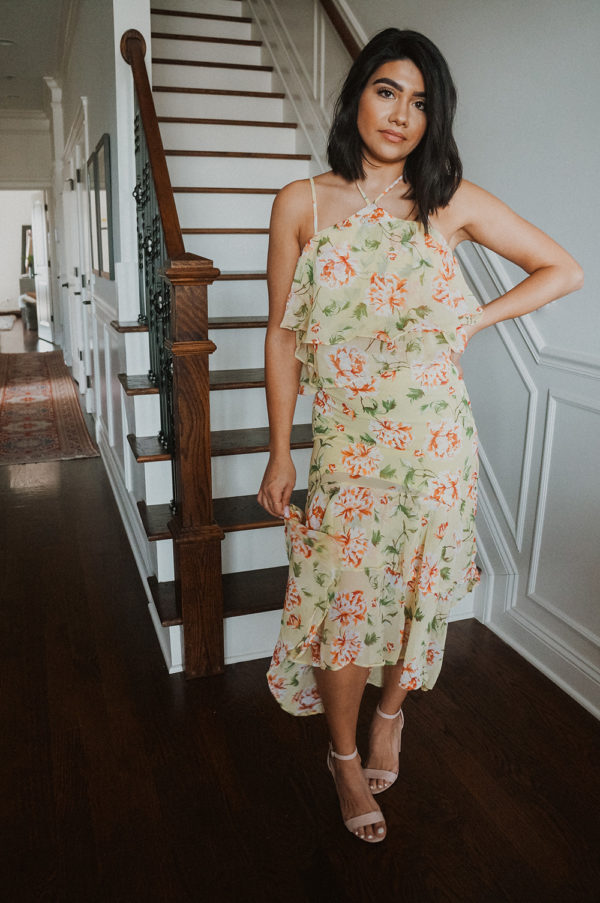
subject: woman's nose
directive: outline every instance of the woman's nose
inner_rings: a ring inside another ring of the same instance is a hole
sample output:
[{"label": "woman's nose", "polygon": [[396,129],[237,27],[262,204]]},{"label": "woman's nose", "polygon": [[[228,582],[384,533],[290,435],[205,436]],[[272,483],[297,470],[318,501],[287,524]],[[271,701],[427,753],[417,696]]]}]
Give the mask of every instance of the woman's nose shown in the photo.
[{"label": "woman's nose", "polygon": [[400,102],[395,104],[393,108],[390,112],[390,120],[397,123],[406,125],[408,121],[408,103],[402,103]]}]

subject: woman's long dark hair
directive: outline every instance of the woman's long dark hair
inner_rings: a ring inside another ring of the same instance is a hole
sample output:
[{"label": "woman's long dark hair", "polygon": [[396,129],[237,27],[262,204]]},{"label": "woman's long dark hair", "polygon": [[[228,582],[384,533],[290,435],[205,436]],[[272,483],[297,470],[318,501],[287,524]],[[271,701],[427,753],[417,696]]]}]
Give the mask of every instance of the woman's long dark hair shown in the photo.
[{"label": "woman's long dark hair", "polygon": [[457,98],[455,87],[446,61],[436,46],[426,37],[418,32],[388,28],[374,36],[363,49],[351,67],[335,106],[333,122],[330,130],[327,149],[329,163],[333,171],[349,181],[353,181],[364,178],[364,149],[357,125],[358,108],[361,95],[373,73],[386,62],[405,59],[411,60],[421,72],[425,83],[427,126],[425,133],[419,144],[406,159],[404,173],[411,190],[409,198],[415,201],[416,217],[427,229],[429,216],[437,209],[446,206],[459,186],[462,175],[462,166],[452,130]]}]

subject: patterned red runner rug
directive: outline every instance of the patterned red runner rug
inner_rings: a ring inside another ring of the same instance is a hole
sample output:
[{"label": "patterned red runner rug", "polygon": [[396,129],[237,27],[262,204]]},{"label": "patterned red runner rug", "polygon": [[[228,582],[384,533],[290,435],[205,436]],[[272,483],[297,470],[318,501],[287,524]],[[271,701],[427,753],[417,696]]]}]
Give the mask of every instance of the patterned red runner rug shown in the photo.
[{"label": "patterned red runner rug", "polygon": [[37,352],[14,354],[0,354],[0,464],[17,464],[97,456],[99,452],[89,436],[78,401],[76,386],[63,360],[62,351],[45,353]]}]

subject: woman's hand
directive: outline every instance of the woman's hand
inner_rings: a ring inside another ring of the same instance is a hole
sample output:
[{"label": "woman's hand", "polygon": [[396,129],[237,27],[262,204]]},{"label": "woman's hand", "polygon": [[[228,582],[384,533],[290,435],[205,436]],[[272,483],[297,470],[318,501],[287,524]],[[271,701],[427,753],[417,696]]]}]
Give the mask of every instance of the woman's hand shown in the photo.
[{"label": "woman's hand", "polygon": [[288,516],[289,512],[288,508],[290,499],[296,480],[296,471],[289,452],[286,456],[271,456],[266,469],[258,495],[258,501],[271,515],[281,518]]}]

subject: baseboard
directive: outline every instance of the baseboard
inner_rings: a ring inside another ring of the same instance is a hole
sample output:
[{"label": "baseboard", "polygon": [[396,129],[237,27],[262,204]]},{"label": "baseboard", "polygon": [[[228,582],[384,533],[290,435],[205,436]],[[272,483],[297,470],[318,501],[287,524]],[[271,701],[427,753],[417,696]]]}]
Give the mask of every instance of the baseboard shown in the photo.
[{"label": "baseboard", "polygon": [[600,719],[600,670],[593,668],[588,662],[582,663],[557,639],[547,634],[535,623],[527,618],[516,609],[512,609],[499,618],[493,618],[486,622],[487,626],[517,652],[595,717]]}]

